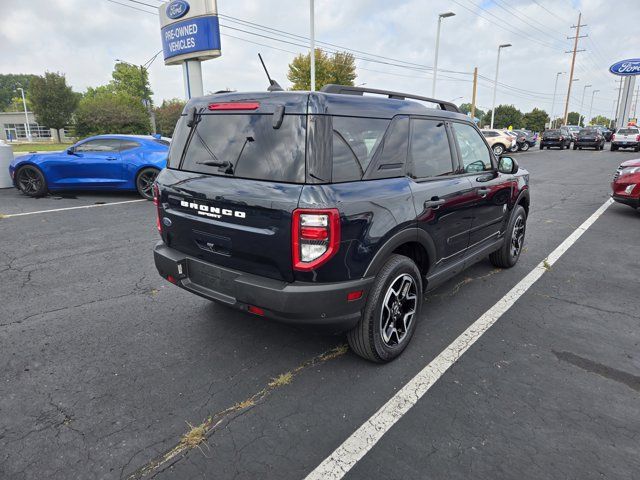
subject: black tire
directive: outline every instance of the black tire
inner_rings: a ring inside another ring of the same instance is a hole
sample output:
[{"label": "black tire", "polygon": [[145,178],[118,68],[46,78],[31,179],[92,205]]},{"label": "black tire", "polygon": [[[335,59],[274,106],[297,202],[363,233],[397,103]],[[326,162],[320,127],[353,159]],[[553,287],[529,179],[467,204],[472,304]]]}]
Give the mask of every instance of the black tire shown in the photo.
[{"label": "black tire", "polygon": [[524,152],[529,150],[530,146],[528,143],[524,143],[521,148],[522,151]]},{"label": "black tire", "polygon": [[634,149],[634,152],[639,152],[640,150],[640,146],[636,146]]},{"label": "black tire", "polygon": [[504,146],[500,144],[495,144],[492,148],[493,151],[495,155],[499,157],[501,155],[504,153]]},{"label": "black tire", "polygon": [[575,145],[573,146],[573,150],[577,150],[578,147]]},{"label": "black tire", "polygon": [[[409,343],[415,331],[423,302],[422,279],[419,269],[413,261],[407,257],[394,254],[386,262],[376,277],[368,298],[363,315],[358,324],[351,330],[347,334],[348,343],[353,351],[360,356],[371,361],[381,363],[388,362],[399,356]],[[388,339],[383,338],[383,311],[387,312],[385,335]],[[405,320],[412,309],[413,313],[407,327]]]},{"label": "black tire", "polygon": [[40,170],[34,166],[30,165],[26,165],[17,170],[15,174],[15,183],[18,189],[24,194],[31,197],[41,197],[46,195],[48,190],[46,180],[44,176]]},{"label": "black tire", "polygon": [[494,266],[501,268],[510,268],[516,265],[521,254],[526,232],[526,212],[522,206],[518,204],[513,211],[506,230],[504,242],[501,248],[490,255],[490,260]]},{"label": "black tire", "polygon": [[136,175],[136,188],[138,192],[144,199],[149,200],[153,200],[153,184],[160,170],[152,167],[148,167],[143,169]]},{"label": "black tire", "polygon": [[540,144],[540,148],[539,146],[540,150],[541,150],[545,149],[544,148],[543,144]]},{"label": "black tire", "polygon": [[613,145],[611,145],[610,150],[611,151],[617,151],[618,149],[618,147]]}]

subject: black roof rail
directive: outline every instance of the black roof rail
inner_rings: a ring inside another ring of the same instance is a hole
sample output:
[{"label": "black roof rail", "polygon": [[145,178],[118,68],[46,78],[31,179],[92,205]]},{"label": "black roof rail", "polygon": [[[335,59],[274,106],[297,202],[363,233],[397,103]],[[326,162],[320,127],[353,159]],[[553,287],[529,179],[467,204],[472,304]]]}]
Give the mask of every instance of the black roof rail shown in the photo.
[{"label": "black roof rail", "polygon": [[431,103],[437,104],[441,109],[458,113],[461,113],[458,107],[454,104],[450,102],[416,95],[377,89],[367,88],[356,86],[349,86],[333,84],[327,84],[319,91],[326,93],[356,95],[363,96],[364,93],[368,93],[384,95],[391,99],[397,99],[401,100],[410,99],[425,101]]}]

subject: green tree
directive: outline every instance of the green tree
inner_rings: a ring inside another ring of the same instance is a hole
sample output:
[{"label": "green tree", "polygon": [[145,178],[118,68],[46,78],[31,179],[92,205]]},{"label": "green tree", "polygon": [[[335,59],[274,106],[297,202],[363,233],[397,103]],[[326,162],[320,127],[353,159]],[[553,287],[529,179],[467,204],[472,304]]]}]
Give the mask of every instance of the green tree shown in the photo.
[{"label": "green tree", "polygon": [[609,126],[611,120],[602,115],[598,115],[598,116],[592,118],[590,122],[591,125],[600,125]]},{"label": "green tree", "polygon": [[154,109],[155,110],[157,131],[164,136],[171,137],[177,122],[185,106],[185,101],[178,99],[173,99],[169,100],[164,100],[160,106]]},{"label": "green tree", "polygon": [[529,130],[536,132],[540,132],[544,130],[546,125],[549,120],[548,114],[543,110],[535,108],[530,112],[524,114],[522,119],[524,127]]},{"label": "green tree", "polygon": [[111,92],[109,88],[99,87],[95,89],[90,89],[81,100],[75,114],[75,132],[77,136],[82,137],[99,134],[148,134],[151,130],[148,114],[140,99],[123,92],[115,93]]},{"label": "green tree", "polygon": [[581,115],[577,112],[570,112],[568,115],[567,125],[578,125],[583,126],[582,122],[579,123]]},{"label": "green tree", "polygon": [[46,72],[44,76],[32,78],[28,92],[28,98],[34,113],[39,124],[55,129],[58,133],[58,138],[61,138],[60,131],[71,122],[72,116],[78,105],[80,95],[73,91],[71,87],[67,85],[65,75],[53,72]]},{"label": "green tree", "polygon": [[148,71],[141,67],[122,62],[119,62],[115,64],[110,85],[115,93],[125,93],[133,97],[145,100],[150,100],[153,93],[150,88]]},{"label": "green tree", "polygon": [[[355,59],[352,54],[345,52],[337,52],[332,55],[329,55],[320,49],[315,49],[315,73],[316,89],[320,89],[327,84],[354,85],[354,81],[356,77],[355,64]],[[310,54],[303,55],[299,54],[289,65],[289,69],[287,77],[292,83],[292,90],[310,90]]]},{"label": "green tree", "polygon": [[[495,109],[494,128],[498,128],[503,129],[511,126],[515,129],[521,127],[523,122],[523,115],[514,105],[500,105]],[[485,115],[482,121],[483,125],[490,125],[491,121],[491,109]]]},{"label": "green tree", "polygon": [[[465,114],[470,115],[470,114],[472,107],[471,103],[462,103],[459,107],[460,110]],[[479,109],[476,105],[475,114],[476,118],[482,120],[486,114],[483,110]]]},{"label": "green tree", "polygon": [[26,94],[28,93],[31,79],[35,78],[37,75],[27,74],[0,74],[0,111],[15,111],[14,98],[19,98],[19,105],[17,110],[20,111],[23,109],[22,101],[20,93],[15,90],[17,86],[24,88]]}]

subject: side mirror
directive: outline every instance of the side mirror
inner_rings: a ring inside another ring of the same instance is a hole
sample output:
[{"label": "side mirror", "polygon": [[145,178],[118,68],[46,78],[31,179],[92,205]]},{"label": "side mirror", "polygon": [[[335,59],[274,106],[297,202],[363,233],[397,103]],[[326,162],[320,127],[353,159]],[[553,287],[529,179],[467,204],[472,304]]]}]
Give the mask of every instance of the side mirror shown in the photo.
[{"label": "side mirror", "polygon": [[75,153],[75,147],[71,146],[73,147],[69,147],[66,151],[66,153],[70,155],[74,155]]},{"label": "side mirror", "polygon": [[499,158],[498,172],[505,174],[515,174],[519,170],[519,166],[516,160],[508,156],[504,156]]}]

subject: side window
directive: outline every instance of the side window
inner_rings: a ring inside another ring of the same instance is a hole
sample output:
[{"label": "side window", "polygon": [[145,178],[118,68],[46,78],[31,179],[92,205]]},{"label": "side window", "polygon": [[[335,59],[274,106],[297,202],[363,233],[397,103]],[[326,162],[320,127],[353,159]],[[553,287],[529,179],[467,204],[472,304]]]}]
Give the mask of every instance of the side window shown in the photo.
[{"label": "side window", "polygon": [[425,119],[412,119],[412,130],[410,142],[410,156],[412,163],[411,172],[414,178],[423,178],[434,177],[452,174],[454,169],[453,165],[451,152],[445,125],[444,121]]},{"label": "side window", "polygon": [[100,139],[86,142],[76,147],[76,152],[117,152],[120,148],[121,141],[116,139]]},{"label": "side window", "polygon": [[141,146],[138,142],[130,140],[123,140],[120,142],[120,146],[119,151],[124,151],[133,149],[137,148]]},{"label": "side window", "polygon": [[332,137],[333,151],[333,163],[332,180],[336,182],[351,181],[361,179],[382,139],[389,124],[390,120],[350,117],[336,117],[332,117],[333,129]]},{"label": "side window", "polygon": [[492,169],[491,154],[482,138],[478,133],[475,128],[469,125],[460,123],[454,123],[453,128],[457,141],[465,173],[480,172]]}]

